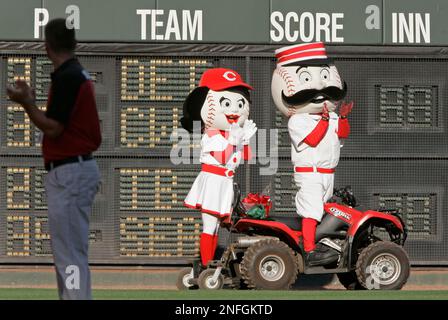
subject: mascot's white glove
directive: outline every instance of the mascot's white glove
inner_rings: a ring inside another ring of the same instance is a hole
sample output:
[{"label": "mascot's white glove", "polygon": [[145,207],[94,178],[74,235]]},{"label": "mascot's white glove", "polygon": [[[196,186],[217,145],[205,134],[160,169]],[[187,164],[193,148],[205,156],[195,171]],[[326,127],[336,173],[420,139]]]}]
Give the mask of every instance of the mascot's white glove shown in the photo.
[{"label": "mascot's white glove", "polygon": [[257,129],[256,124],[252,121],[254,120],[246,120],[244,123],[243,128],[242,128],[244,133],[242,139],[242,144],[244,145],[248,145],[252,136],[256,133]]},{"label": "mascot's white glove", "polygon": [[240,127],[237,123],[233,123],[230,128],[228,142],[232,145],[237,146],[241,145],[244,134],[243,128]]}]

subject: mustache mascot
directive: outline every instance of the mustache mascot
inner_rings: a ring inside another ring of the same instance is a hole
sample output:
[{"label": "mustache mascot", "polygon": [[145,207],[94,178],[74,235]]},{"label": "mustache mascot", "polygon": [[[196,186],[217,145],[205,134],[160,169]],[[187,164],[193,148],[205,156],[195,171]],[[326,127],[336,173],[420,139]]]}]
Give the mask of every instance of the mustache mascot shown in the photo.
[{"label": "mustache mascot", "polygon": [[339,108],[339,115],[335,113],[338,103],[345,97],[347,89],[346,83],[342,81],[337,69],[331,58],[327,57],[325,46],[322,42],[295,45],[281,48],[276,51],[277,64],[272,77],[271,89],[274,102],[276,106],[285,116],[289,117],[288,128],[291,140],[291,157],[294,167],[294,180],[298,189],[295,199],[296,209],[299,216],[303,217],[302,221],[303,243],[305,254],[305,260],[308,266],[325,265],[334,262],[338,257],[337,252],[327,246],[315,243],[316,226],[321,220],[324,213],[324,203],[333,195],[334,175],[335,169],[338,163],[343,140],[349,136],[350,128],[347,117],[352,109],[353,103],[348,104],[342,103]]},{"label": "mustache mascot", "polygon": [[213,259],[218,240],[218,231],[220,222],[230,216],[232,208],[233,192],[233,178],[235,171],[242,160],[249,160],[251,156],[249,141],[257,130],[255,123],[248,119],[250,106],[250,92],[253,88],[244,82],[238,73],[232,70],[223,68],[216,68],[205,71],[201,78],[199,86],[192,91],[186,99],[183,106],[183,117],[181,121],[182,127],[192,133],[194,121],[200,121],[202,132],[200,160],[202,164],[202,169],[193,184],[183,204],[190,208],[199,210],[202,214],[203,230],[200,237],[200,251],[202,267],[206,267],[209,261]]}]

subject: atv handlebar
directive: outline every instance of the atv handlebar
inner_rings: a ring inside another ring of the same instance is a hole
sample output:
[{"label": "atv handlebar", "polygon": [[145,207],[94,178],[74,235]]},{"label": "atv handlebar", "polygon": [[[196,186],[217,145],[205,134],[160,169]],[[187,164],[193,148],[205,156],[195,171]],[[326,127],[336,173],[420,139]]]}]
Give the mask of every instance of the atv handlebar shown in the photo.
[{"label": "atv handlebar", "polygon": [[[352,207],[356,207],[357,205],[357,201],[351,188],[351,186],[347,186],[338,189],[334,189],[333,196],[333,198],[336,197],[341,199],[342,203],[348,206]],[[334,200],[329,202],[337,202],[336,199],[331,199]]]},{"label": "atv handlebar", "polygon": [[[232,224],[245,214],[246,211],[241,201],[241,191],[240,187],[238,183],[234,182],[233,184],[234,194],[232,205],[233,210],[232,210],[230,218]],[[226,224],[223,226],[227,227],[230,225]]]},{"label": "atv handlebar", "polygon": [[[233,210],[232,210],[230,218],[224,225],[225,227],[229,227],[246,214],[246,210],[241,201],[241,191],[240,187],[238,183],[234,182],[233,184],[234,194],[232,205]],[[351,186],[346,186],[338,189],[334,189],[333,196],[328,202],[341,202],[346,205],[352,207],[357,207],[357,201],[351,188]],[[339,198],[340,200],[336,199],[334,198]]]}]

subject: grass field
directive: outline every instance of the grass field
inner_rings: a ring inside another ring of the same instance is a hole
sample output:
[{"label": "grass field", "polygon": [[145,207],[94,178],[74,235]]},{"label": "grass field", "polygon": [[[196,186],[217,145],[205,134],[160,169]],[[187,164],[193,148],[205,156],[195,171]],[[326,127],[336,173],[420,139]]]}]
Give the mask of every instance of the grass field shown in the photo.
[{"label": "grass field", "polygon": [[[348,291],[342,290],[298,291],[238,291],[234,290],[204,291],[200,290],[190,291],[160,290],[94,290],[93,294],[94,299],[101,300],[210,300],[306,300],[448,300],[448,291]],[[52,300],[58,298],[56,290],[52,289],[14,289],[0,289],[0,300]]]}]

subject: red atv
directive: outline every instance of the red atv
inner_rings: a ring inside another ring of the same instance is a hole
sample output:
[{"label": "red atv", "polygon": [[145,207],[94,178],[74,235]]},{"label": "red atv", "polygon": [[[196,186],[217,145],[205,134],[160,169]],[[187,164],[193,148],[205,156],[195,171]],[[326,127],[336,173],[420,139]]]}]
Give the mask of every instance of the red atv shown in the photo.
[{"label": "red atv", "polygon": [[[276,290],[287,289],[296,281],[298,274],[337,274],[339,280],[346,289],[401,289],[408,279],[410,271],[409,259],[403,246],[407,236],[407,230],[396,210],[366,211],[355,210],[356,200],[350,187],[335,190],[333,198],[324,206],[325,214],[316,231],[316,244],[337,252],[339,258],[330,264],[321,266],[307,266],[304,260],[304,253],[302,243],[301,218],[297,216],[291,217],[271,217],[267,219],[257,219],[249,218],[240,200],[240,191],[235,183],[235,198],[231,223],[227,225],[231,233],[236,233],[237,237],[228,247],[220,259],[210,262],[206,270],[201,270],[199,262],[194,263],[192,268],[186,268],[180,273],[177,285],[179,289],[220,289],[225,285],[235,288],[247,288]],[[235,239],[230,235],[229,239]]]}]

